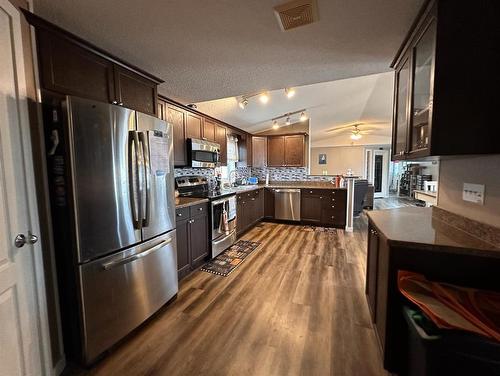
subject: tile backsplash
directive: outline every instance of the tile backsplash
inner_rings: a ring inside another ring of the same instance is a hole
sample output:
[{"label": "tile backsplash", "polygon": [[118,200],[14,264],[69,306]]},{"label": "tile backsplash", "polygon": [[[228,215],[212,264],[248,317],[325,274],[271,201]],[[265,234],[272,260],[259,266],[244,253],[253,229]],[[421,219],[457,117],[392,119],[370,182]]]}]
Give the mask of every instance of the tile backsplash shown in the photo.
[{"label": "tile backsplash", "polygon": [[[265,181],[266,175],[268,172],[270,176],[270,181],[330,181],[332,177],[326,176],[312,176],[307,174],[307,168],[303,167],[268,167],[263,168],[237,167],[237,179],[246,178],[252,176],[256,176],[261,181]],[[200,175],[211,177],[215,176],[215,170],[208,168],[175,168],[175,176]]]},{"label": "tile backsplash", "polygon": [[269,175],[269,180],[272,181],[330,181],[332,177],[326,176],[312,176],[307,174],[307,168],[303,167],[265,167],[263,168],[251,168],[252,176],[258,177],[259,181],[265,181],[267,172]]}]

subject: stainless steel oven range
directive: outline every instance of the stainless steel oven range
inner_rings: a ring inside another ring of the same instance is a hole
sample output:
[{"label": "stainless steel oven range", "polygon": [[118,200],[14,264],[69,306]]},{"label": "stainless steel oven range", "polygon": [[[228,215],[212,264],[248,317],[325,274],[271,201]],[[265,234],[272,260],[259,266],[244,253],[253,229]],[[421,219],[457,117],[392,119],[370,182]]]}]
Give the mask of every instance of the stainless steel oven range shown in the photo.
[{"label": "stainless steel oven range", "polygon": [[211,231],[211,258],[215,257],[233,244],[236,240],[236,225],[237,221],[236,208],[236,193],[230,190],[222,190],[210,189],[210,185],[207,178],[203,176],[182,176],[175,179],[177,189],[181,196],[192,197],[209,198],[211,209],[210,221]]}]

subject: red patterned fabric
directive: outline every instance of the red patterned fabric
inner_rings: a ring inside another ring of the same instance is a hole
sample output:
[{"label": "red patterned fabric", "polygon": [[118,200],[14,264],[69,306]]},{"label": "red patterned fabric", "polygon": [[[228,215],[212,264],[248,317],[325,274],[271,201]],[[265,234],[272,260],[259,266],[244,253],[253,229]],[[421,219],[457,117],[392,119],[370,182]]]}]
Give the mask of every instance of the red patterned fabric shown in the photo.
[{"label": "red patterned fabric", "polygon": [[420,308],[437,326],[441,328],[466,330],[475,333],[500,341],[500,293],[484,290],[463,287],[445,283],[430,282],[421,274],[405,271],[398,271],[398,287],[401,293]]}]

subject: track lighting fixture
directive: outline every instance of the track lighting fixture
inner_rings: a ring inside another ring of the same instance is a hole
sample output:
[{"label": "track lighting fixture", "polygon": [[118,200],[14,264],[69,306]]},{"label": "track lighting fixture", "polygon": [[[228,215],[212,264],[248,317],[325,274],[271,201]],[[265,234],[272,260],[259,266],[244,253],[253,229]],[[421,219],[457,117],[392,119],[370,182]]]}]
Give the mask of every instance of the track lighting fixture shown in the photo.
[{"label": "track lighting fixture", "polygon": [[245,109],[245,108],[248,104],[248,100],[246,98],[242,97],[242,98],[239,102],[238,104],[241,109]]},{"label": "track lighting fixture", "polygon": [[294,88],[285,88],[285,93],[288,99],[292,98],[295,94],[296,92]]},{"label": "track lighting fixture", "polygon": [[306,113],[306,109],[302,109],[297,111],[287,113],[272,119],[273,129],[277,129],[278,127],[277,122],[279,119],[286,118],[285,124],[288,125],[292,124],[292,118],[297,119],[296,115],[300,114],[300,116],[298,120],[293,120],[295,122],[299,120],[303,122],[307,120],[308,118]]}]

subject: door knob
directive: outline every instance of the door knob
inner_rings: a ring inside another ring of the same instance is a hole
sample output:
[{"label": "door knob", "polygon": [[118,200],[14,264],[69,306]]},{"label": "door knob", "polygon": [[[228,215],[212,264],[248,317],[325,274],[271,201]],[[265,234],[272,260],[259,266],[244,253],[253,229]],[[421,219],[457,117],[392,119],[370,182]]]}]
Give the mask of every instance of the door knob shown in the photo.
[{"label": "door knob", "polygon": [[15,245],[18,249],[19,248],[23,247],[26,243],[26,236],[23,234],[18,234],[15,238]]}]

